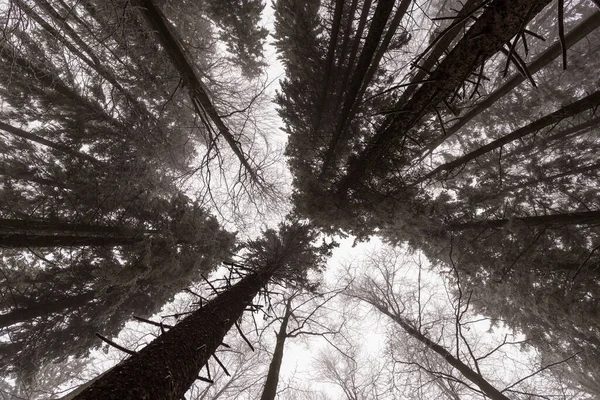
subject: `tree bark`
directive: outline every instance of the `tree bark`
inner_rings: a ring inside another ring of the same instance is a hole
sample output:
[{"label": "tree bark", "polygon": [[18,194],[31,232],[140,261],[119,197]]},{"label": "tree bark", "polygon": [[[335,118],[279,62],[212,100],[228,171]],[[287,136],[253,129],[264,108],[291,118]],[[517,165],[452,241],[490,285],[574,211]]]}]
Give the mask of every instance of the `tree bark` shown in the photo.
[{"label": "tree bark", "polygon": [[180,400],[197,377],[200,370],[208,361],[222,341],[224,336],[258,292],[268,281],[275,270],[272,266],[249,275],[187,317],[181,322],[153,341],[149,345],[114,368],[102,378],[94,383],[75,398],[79,400],[110,400],[167,399]]},{"label": "tree bark", "polygon": [[538,132],[539,130],[551,125],[557,123],[566,118],[572,117],[584,111],[596,108],[600,103],[600,92],[596,92],[588,96],[539,119],[513,132],[498,139],[448,163],[439,166],[422,177],[412,184],[418,184],[423,183],[442,171],[446,171],[463,166],[472,160],[496,149],[500,148],[506,144],[534,133]]},{"label": "tree bark", "polygon": [[0,329],[25,321],[63,311],[64,310],[78,308],[95,298],[95,294],[92,292],[87,292],[50,302],[38,304],[25,308],[18,308],[13,311],[0,315]]},{"label": "tree bark", "polygon": [[264,387],[261,398],[261,400],[274,400],[276,396],[280,370],[283,358],[284,348],[287,337],[287,325],[292,312],[291,307],[291,298],[286,305],[286,311],[281,323],[280,328],[276,336],[276,344],[272,359],[269,368],[266,381]]},{"label": "tree bark", "polygon": [[456,369],[468,380],[478,386],[483,393],[493,400],[511,400],[488,382],[485,378],[475,371],[469,366],[454,356],[446,349],[428,338],[401,317],[391,312],[385,307],[374,302],[368,302],[381,312],[389,317],[401,327],[405,332],[427,346],[430,349],[445,359],[447,363]]},{"label": "tree bark", "polygon": [[477,66],[499,51],[514,35],[521,31],[522,27],[546,6],[551,1],[541,0],[533,3],[528,0],[497,0],[491,2],[475,23],[430,76],[431,82],[422,86],[417,90],[408,104],[404,105],[402,111],[388,127],[375,133],[368,142],[364,150],[350,159],[344,169],[348,171],[336,185],[337,196],[343,201],[347,197],[349,189],[361,183],[363,177],[374,167],[380,164],[380,159],[385,152],[392,151],[402,140],[408,132],[412,128],[428,113],[434,111],[435,106],[452,95]]}]

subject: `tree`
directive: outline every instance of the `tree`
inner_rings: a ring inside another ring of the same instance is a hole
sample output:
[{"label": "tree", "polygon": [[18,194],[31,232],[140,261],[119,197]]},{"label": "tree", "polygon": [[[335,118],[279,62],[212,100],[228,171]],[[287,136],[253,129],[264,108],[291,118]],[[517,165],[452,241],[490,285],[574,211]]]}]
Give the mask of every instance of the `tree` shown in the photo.
[{"label": "tree", "polygon": [[276,333],[276,342],[261,396],[261,400],[272,400],[276,398],[280,372],[286,341],[299,336],[320,336],[335,335],[340,332],[341,326],[335,328],[332,323],[319,322],[324,319],[324,312],[329,311],[326,306],[340,292],[324,293],[319,293],[318,289],[313,293],[302,293],[308,288],[298,288],[283,296],[282,305],[284,309],[282,317],[277,319],[281,320],[279,329]]},{"label": "tree", "polygon": [[[1,307],[0,325],[11,338],[11,342],[0,345],[1,354],[12,362],[3,364],[4,370],[26,380],[32,377],[37,369],[50,362],[60,361],[71,355],[78,357],[86,355],[90,349],[98,345],[93,334],[101,329],[107,334],[116,334],[133,315],[148,317],[173,296],[222,261],[229,259],[234,243],[234,235],[222,229],[216,219],[196,204],[182,196],[169,201],[156,201],[154,210],[156,214],[155,221],[145,221],[147,228],[153,222],[155,229],[128,231],[119,227],[62,224],[56,222],[3,220],[5,227],[21,230],[27,253],[4,251],[5,264]],[[71,229],[71,237],[66,237],[60,233]],[[128,235],[121,237],[117,236],[124,231]],[[64,244],[57,243],[57,239],[65,240]],[[35,249],[39,244],[46,248]],[[108,243],[118,247],[108,248]]]},{"label": "tree", "polygon": [[[494,370],[500,361],[494,360],[497,355],[502,358],[511,357],[511,352],[506,348],[528,343],[528,339],[519,339],[517,335],[506,334],[503,338],[486,338],[480,333],[475,337],[471,332],[481,330],[474,324],[481,322],[480,316],[470,314],[472,292],[465,291],[456,269],[450,271],[454,276],[452,283],[457,286],[446,291],[448,298],[444,299],[439,287],[434,286],[423,267],[419,265],[410,271],[401,249],[385,249],[379,253],[372,254],[361,268],[366,273],[354,282],[348,294],[366,302],[391,320],[397,328],[418,342],[429,352],[437,354],[433,368],[415,359],[397,362],[417,368],[436,378],[446,379],[451,387],[455,381],[470,390],[493,399],[545,397],[544,390],[561,392],[565,388],[542,385],[538,387],[528,387],[522,383],[542,372],[565,361],[561,360],[537,367],[527,365],[528,370],[511,372],[522,376],[513,378],[507,370],[504,375],[513,382],[502,382],[500,376],[494,376]],[[452,369],[449,374],[436,368],[438,363],[451,365]],[[406,358],[407,354],[397,353],[396,359]],[[392,340],[390,346],[396,346],[402,341]]]},{"label": "tree", "polygon": [[196,378],[200,370],[221,344],[224,336],[263,286],[273,279],[281,281],[302,279],[308,268],[320,268],[331,246],[325,244],[319,248],[311,244],[316,235],[305,225],[281,225],[279,232],[266,231],[263,237],[247,244],[246,268],[250,269],[249,273],[238,282],[218,295],[129,359],[119,365],[75,398],[77,399],[106,398],[137,398],[147,396],[156,396],[166,398],[181,398]]}]

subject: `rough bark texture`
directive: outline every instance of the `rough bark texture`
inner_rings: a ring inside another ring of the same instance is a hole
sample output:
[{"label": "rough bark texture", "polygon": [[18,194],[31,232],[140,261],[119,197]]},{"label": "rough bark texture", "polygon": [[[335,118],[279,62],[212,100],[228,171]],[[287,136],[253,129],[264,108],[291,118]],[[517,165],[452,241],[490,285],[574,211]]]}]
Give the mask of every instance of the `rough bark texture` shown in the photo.
[{"label": "rough bark texture", "polygon": [[267,268],[259,272],[250,274],[228,290],[220,294],[174,327],[163,334],[139,352],[115,367],[101,379],[97,381],[75,398],[79,400],[100,400],[167,399],[180,400],[196,378],[200,370],[222,342],[224,336],[258,292],[261,287],[266,284],[273,272],[273,268]]},{"label": "rough bark texture", "polygon": [[287,304],[286,311],[279,330],[276,337],[276,344],[272,359],[269,368],[261,399],[262,400],[274,400],[276,396],[280,370],[283,358],[284,348],[287,337],[287,328],[289,319],[291,315],[291,299]]},{"label": "rough bark texture", "polygon": [[371,304],[384,314],[388,316],[398,324],[410,335],[444,358],[446,362],[456,369],[467,379],[479,387],[480,390],[492,400],[511,400],[491,384],[483,377],[466,364],[454,356],[443,347],[432,341],[400,317],[389,311],[384,307],[373,302]]},{"label": "rough bark texture", "polygon": [[96,295],[92,292],[88,292],[77,295],[74,295],[67,298],[61,299],[53,302],[49,302],[25,308],[19,308],[6,314],[0,315],[0,328],[4,328],[20,322],[22,322],[39,317],[50,315],[67,309],[79,308],[86,303],[92,300]]},{"label": "rough bark texture", "polygon": [[421,183],[426,181],[443,171],[448,171],[463,166],[470,161],[499,148],[511,142],[535,133],[544,128],[557,123],[566,118],[569,118],[587,110],[593,109],[600,105],[600,92],[596,92],[588,96],[539,119],[529,124],[487,144],[474,151],[471,152],[448,163],[439,166],[418,180],[415,184]]},{"label": "rough bark texture", "polygon": [[384,153],[395,147],[404,135],[420,121],[423,116],[432,111],[436,105],[449,97],[479,65],[497,52],[539,12],[551,1],[543,0],[532,3],[530,0],[497,0],[490,3],[477,21],[430,76],[431,82],[420,87],[407,105],[401,105],[403,109],[390,125],[379,131],[372,137],[363,151],[349,161],[345,169],[347,172],[337,185],[337,191],[340,198],[345,198],[349,189],[358,184],[369,170],[380,163],[380,159]]}]

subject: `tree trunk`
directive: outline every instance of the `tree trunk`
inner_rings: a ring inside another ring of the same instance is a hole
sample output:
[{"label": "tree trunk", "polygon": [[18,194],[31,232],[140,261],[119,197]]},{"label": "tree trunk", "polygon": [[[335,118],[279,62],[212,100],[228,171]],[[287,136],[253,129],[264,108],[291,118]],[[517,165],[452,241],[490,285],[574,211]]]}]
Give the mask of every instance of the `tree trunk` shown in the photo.
[{"label": "tree trunk", "polygon": [[517,225],[532,226],[542,225],[547,226],[582,225],[600,224],[600,211],[586,211],[584,212],[577,212],[526,217],[518,217],[503,219],[472,221],[464,223],[452,223],[445,226],[449,231],[460,231],[468,229],[481,228],[487,229],[490,228],[501,228],[515,222]]},{"label": "tree trunk", "polygon": [[251,274],[246,277],[190,315],[174,327],[153,341],[146,347],[117,366],[75,398],[81,400],[111,400],[166,399],[181,400],[185,393],[196,379],[200,370],[221,344],[224,336],[258,292],[268,281],[276,269],[271,267]]},{"label": "tree trunk", "polygon": [[0,329],[5,328],[17,323],[48,315],[62,311],[66,309],[71,309],[78,308],[95,298],[95,294],[92,292],[87,292],[51,302],[49,302],[38,304],[25,308],[16,308],[15,310],[5,314],[0,315]]},{"label": "tree trunk", "polygon": [[334,65],[335,55],[342,16],[344,0],[336,0],[331,33],[325,64],[325,68],[323,80],[323,89],[317,106],[318,108],[317,118],[314,129],[315,133],[319,131],[323,115],[325,111],[324,106],[325,106],[331,84],[331,77]]},{"label": "tree trunk", "polygon": [[600,105],[600,92],[596,92],[588,96],[539,119],[511,133],[493,141],[469,153],[450,162],[437,167],[412,184],[416,185],[425,182],[440,172],[462,167],[470,161],[499,148],[511,142],[537,132],[546,127],[557,123],[566,118],[569,118],[587,110],[593,109]]},{"label": "tree trunk", "polygon": [[[220,134],[223,136],[240,163],[255,183],[261,184],[262,181],[243,153],[238,141],[233,135],[223,120],[214,106],[207,91],[205,86],[197,75],[193,66],[189,61],[185,50],[174,35],[173,30],[168,21],[161,12],[154,4],[152,0],[133,0],[132,4],[138,6],[141,12],[157,35],[159,40],[174,66],[189,89],[192,102],[200,106],[216,126]],[[204,115],[199,115],[200,119],[204,119]]]},{"label": "tree trunk", "polygon": [[336,147],[350,121],[355,104],[359,102],[358,96],[360,89],[363,85],[364,79],[372,62],[378,46],[381,42],[381,38],[394,5],[394,0],[380,0],[377,4],[365,42],[358,61],[358,64],[350,82],[346,93],[343,107],[340,113],[338,122],[325,152],[322,170],[322,174],[326,173],[332,161]]},{"label": "tree trunk", "polygon": [[280,370],[282,362],[285,343],[287,336],[287,327],[289,319],[291,315],[291,298],[286,305],[286,312],[283,318],[279,331],[276,336],[276,344],[272,359],[269,368],[266,381],[264,387],[261,398],[261,400],[274,400],[276,396]]},{"label": "tree trunk", "polygon": [[[470,110],[446,131],[446,135],[433,142],[428,148],[425,154],[431,153],[447,139],[456,133],[471,120],[482,112],[486,110],[502,97],[507,94],[520,84],[525,81],[526,77],[521,74],[516,74],[482,101]],[[596,12],[579,24],[565,36],[565,41],[567,48],[573,46],[600,26],[600,12]],[[531,75],[536,73],[562,54],[562,49],[560,41],[557,41],[534,60],[527,68]]]},{"label": "tree trunk", "polygon": [[[460,23],[458,23],[451,28],[440,33],[441,36],[436,37],[437,42],[426,59],[419,68],[411,81],[411,85],[408,85],[396,103],[401,106],[407,102],[418,87],[418,84],[423,81],[434,68],[436,63],[448,49],[452,42],[462,29],[469,19],[464,17],[469,15],[475,10],[480,7],[482,0],[468,0],[456,15],[456,21],[465,20]],[[440,11],[444,12],[447,10],[443,7]]]},{"label": "tree trunk", "polygon": [[380,158],[387,152],[394,151],[408,132],[427,114],[434,111],[434,107],[451,96],[477,66],[495,54],[516,34],[521,31],[522,27],[546,6],[551,0],[541,0],[533,3],[528,0],[496,0],[491,2],[467,33],[442,61],[440,65],[430,76],[431,82],[423,85],[417,90],[408,104],[404,105],[402,111],[390,126],[376,132],[368,142],[364,150],[350,159],[344,169],[348,171],[336,186],[337,195],[342,202],[347,197],[349,189],[361,183],[363,177],[374,167],[380,164]]},{"label": "tree trunk", "polygon": [[399,325],[405,332],[427,346],[430,349],[441,356],[449,364],[461,373],[468,380],[478,386],[480,390],[492,400],[511,400],[488,382],[485,378],[475,371],[469,366],[451,354],[447,349],[432,341],[402,318],[389,311],[384,307],[375,303],[369,302],[381,312],[389,317]]}]

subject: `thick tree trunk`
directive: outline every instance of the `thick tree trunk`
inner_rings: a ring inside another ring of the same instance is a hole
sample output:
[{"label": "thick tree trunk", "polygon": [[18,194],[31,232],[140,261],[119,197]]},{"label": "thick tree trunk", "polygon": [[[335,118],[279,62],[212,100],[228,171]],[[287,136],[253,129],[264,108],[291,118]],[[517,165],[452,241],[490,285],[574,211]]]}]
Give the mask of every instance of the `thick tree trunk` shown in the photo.
[{"label": "thick tree trunk", "polygon": [[600,92],[596,92],[588,96],[539,119],[511,133],[493,141],[469,153],[450,162],[437,167],[412,184],[416,185],[427,181],[436,175],[443,171],[447,171],[464,166],[470,161],[499,148],[511,142],[535,133],[544,128],[557,123],[566,118],[569,118],[587,110],[593,109],[600,105]]},{"label": "thick tree trunk", "polygon": [[75,295],[51,302],[39,304],[25,308],[18,308],[8,313],[0,315],[0,328],[8,327],[17,323],[63,311],[64,310],[78,308],[82,306],[93,299],[96,295],[92,292],[87,292],[81,294]]},{"label": "thick tree trunk", "polygon": [[274,400],[276,396],[280,370],[283,358],[285,343],[287,336],[287,327],[289,319],[291,315],[291,299],[287,301],[286,312],[282,320],[281,325],[276,337],[276,344],[272,359],[269,368],[266,381],[264,387],[261,398],[261,400]]},{"label": "thick tree trunk", "polygon": [[[516,74],[482,101],[470,110],[464,115],[454,124],[446,130],[446,135],[434,141],[428,148],[425,154],[431,153],[451,136],[455,134],[464,126],[475,117],[493,105],[494,103],[507,94],[528,78],[520,74]],[[570,48],[588,35],[600,26],[600,12],[596,12],[579,24],[565,36],[565,41],[567,48]],[[527,68],[531,75],[536,73],[562,54],[561,41],[557,41],[534,60]]]},{"label": "thick tree trunk", "polygon": [[447,229],[453,231],[460,231],[468,229],[481,228],[487,229],[490,228],[501,228],[513,223],[526,226],[537,226],[541,225],[548,226],[581,225],[600,224],[600,211],[586,211],[584,212],[577,212],[558,214],[554,214],[526,217],[518,217],[503,219],[473,221],[462,223],[453,223],[446,225]]},{"label": "thick tree trunk", "polygon": [[361,185],[362,178],[374,167],[381,164],[380,158],[387,152],[393,151],[403,140],[408,132],[427,114],[434,111],[434,107],[451,96],[476,67],[495,54],[537,14],[551,1],[541,0],[533,3],[528,0],[496,0],[491,2],[467,33],[442,61],[440,65],[430,76],[431,82],[423,85],[416,91],[409,103],[405,105],[392,124],[377,132],[368,142],[364,150],[355,157],[351,158],[345,168],[347,172],[336,186],[338,196],[342,202],[347,196],[348,190],[354,186]]},{"label": "thick tree trunk", "polygon": [[370,303],[381,312],[389,317],[401,327],[405,332],[427,346],[430,349],[441,356],[446,362],[460,372],[468,380],[478,386],[481,391],[492,400],[511,400],[488,382],[485,378],[475,371],[469,366],[451,354],[447,349],[432,341],[402,318],[389,311],[387,308],[375,303]]},{"label": "thick tree trunk", "polygon": [[222,342],[224,336],[258,292],[268,281],[275,269],[271,267],[249,275],[190,315],[174,327],[153,341],[146,347],[117,366],[75,398],[81,400],[110,400],[167,399],[180,400],[197,377],[199,372]]},{"label": "thick tree trunk", "polygon": [[25,131],[21,129],[2,122],[0,122],[0,129],[15,136],[35,142],[58,151],[62,153],[70,155],[81,160],[88,161],[95,165],[105,165],[105,164],[89,155],[60,144],[53,142],[35,134]]}]

